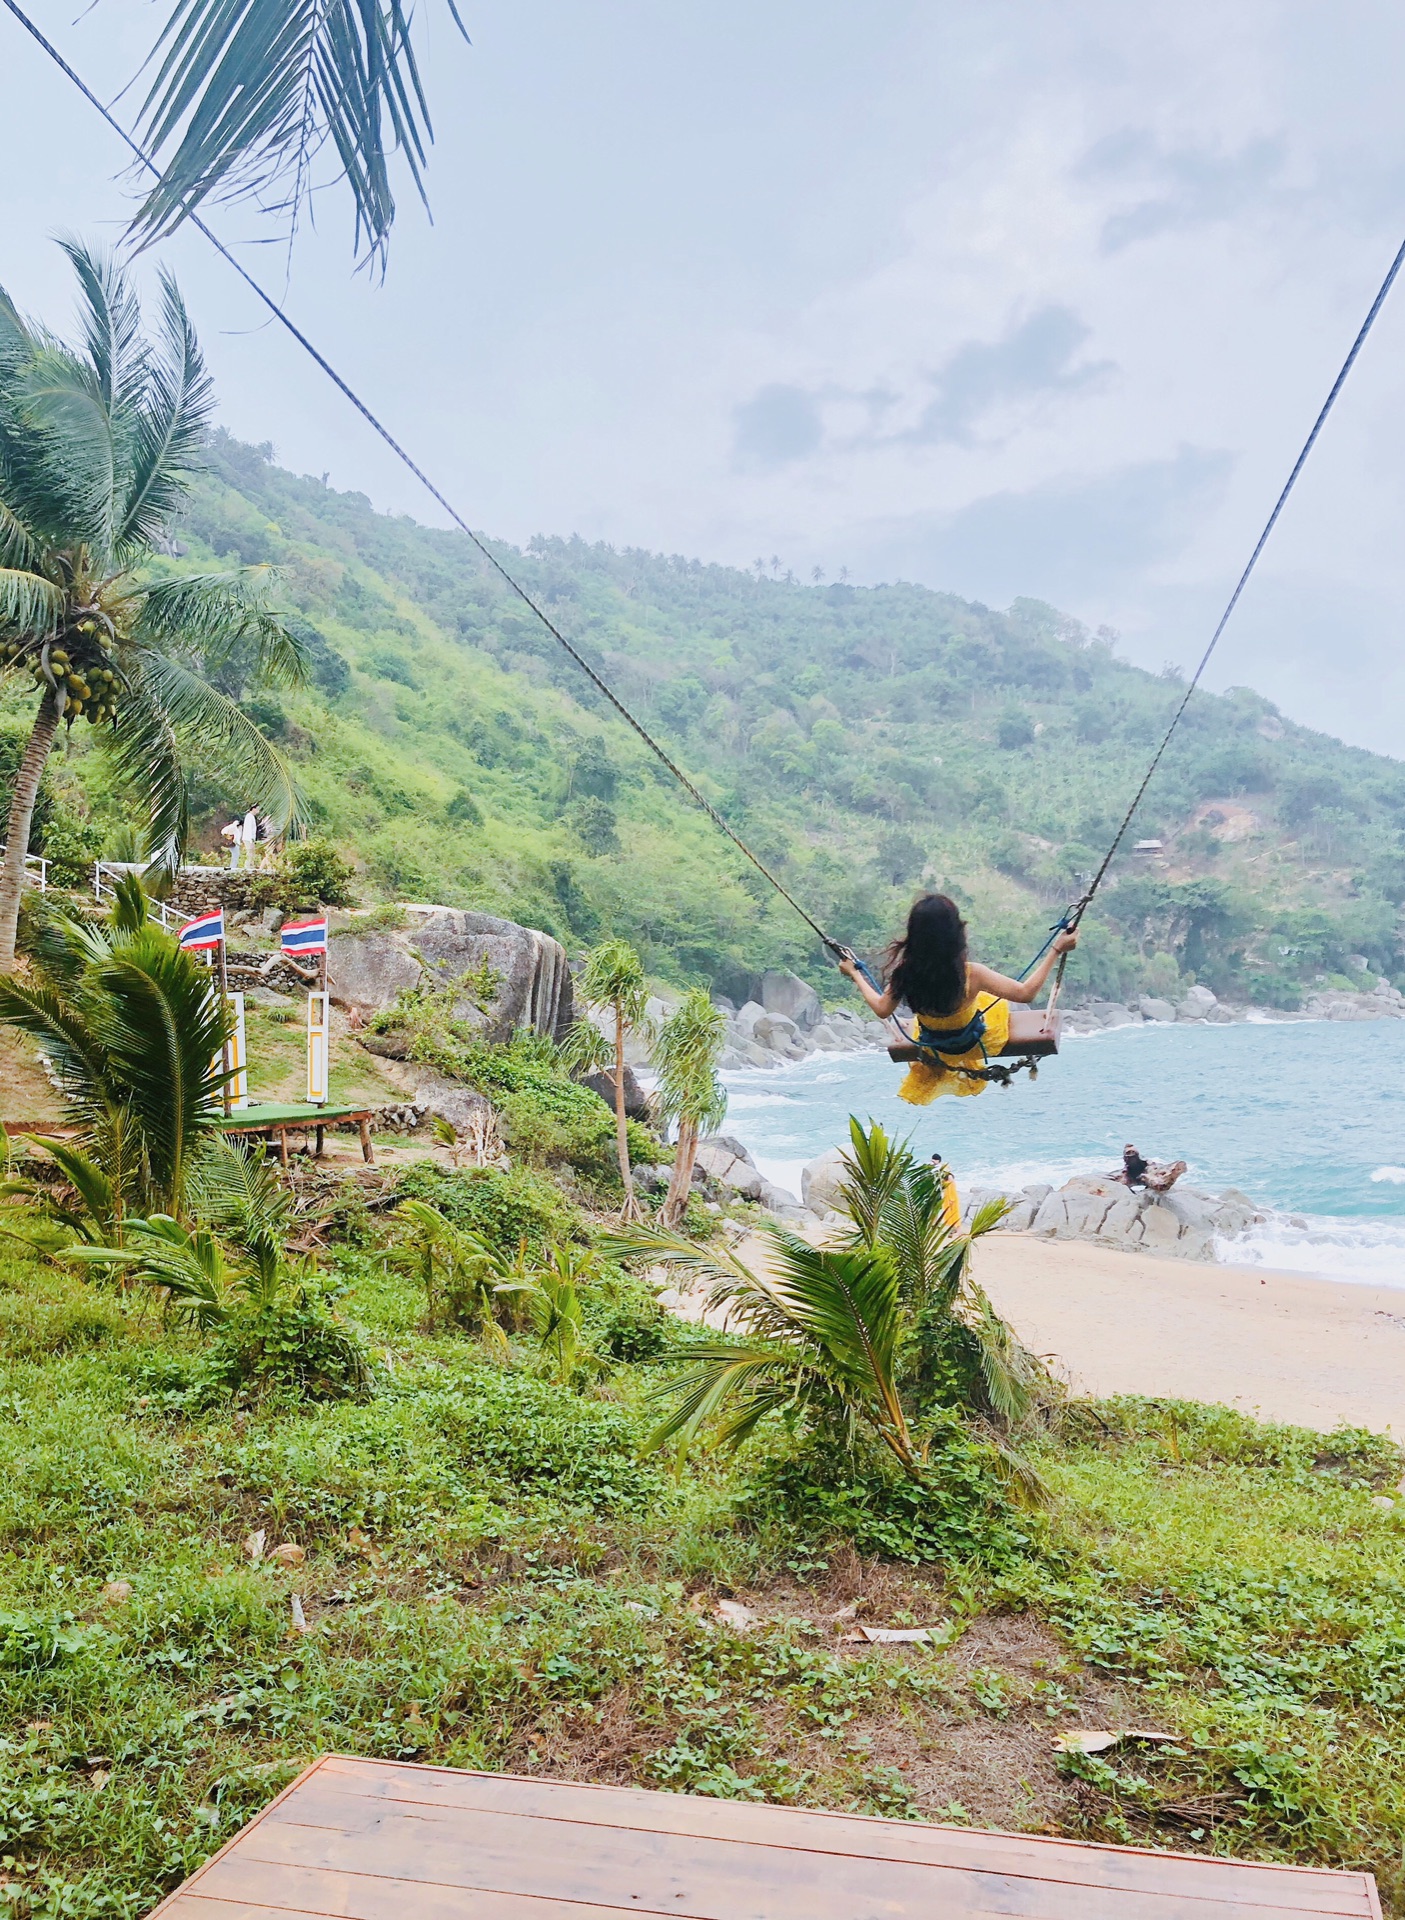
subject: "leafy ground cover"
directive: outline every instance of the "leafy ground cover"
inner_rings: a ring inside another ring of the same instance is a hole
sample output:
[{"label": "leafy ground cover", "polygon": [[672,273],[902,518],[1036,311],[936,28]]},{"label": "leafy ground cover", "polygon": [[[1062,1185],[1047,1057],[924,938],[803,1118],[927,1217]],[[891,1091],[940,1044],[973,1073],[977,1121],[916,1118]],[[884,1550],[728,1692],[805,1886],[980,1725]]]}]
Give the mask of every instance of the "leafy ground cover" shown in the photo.
[{"label": "leafy ground cover", "polygon": [[[1324,1438],[1190,1405],[1123,1403],[1078,1410],[1029,1446],[1055,1499],[959,1558],[923,1561],[920,1529],[894,1531],[891,1483],[869,1464],[837,1501],[813,1459],[777,1426],[727,1462],[640,1455],[657,1353],[696,1334],[659,1316],[637,1284],[605,1277],[586,1292],[583,1332],[597,1363],[558,1385],[520,1341],[507,1362],[464,1335],[428,1331],[423,1289],[380,1257],[375,1216],[347,1205],[348,1234],[331,1262],[338,1313],[362,1333],[375,1372],[371,1397],[321,1403],[211,1391],[206,1348],[138,1298],[19,1255],[0,1261],[0,1911],[17,1917],[140,1914],[322,1749],[1371,1867],[1398,1913],[1404,1892],[1405,1522],[1385,1498],[1401,1473],[1395,1449],[1362,1433]],[[1065,1729],[1132,1726],[1174,1732],[1175,1746],[1058,1757],[1052,1742]],[[935,1628],[928,1645],[854,1645],[854,1622]],[[858,1551],[882,1521],[889,1555]]]}]

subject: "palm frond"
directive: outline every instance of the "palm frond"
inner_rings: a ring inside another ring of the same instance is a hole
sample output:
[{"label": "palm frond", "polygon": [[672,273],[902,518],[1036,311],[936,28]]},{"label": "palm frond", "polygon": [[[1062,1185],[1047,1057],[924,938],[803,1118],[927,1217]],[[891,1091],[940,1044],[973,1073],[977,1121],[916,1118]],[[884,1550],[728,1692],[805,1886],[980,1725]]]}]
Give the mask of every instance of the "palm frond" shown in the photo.
[{"label": "palm frond", "polygon": [[191,754],[236,784],[247,805],[257,808],[280,830],[303,819],[303,801],[286,760],[263,736],[234,701],[215,690],[187,668],[152,649],[144,649],[120,710],[113,740],[118,772],[149,797],[151,811],[148,841],[154,865],[174,865],[180,856],[188,827],[187,785],[182,763]]},{"label": "palm frond", "polygon": [[0,570],[0,632],[19,638],[51,635],[56,629],[65,605],[65,595],[61,588],[40,574],[19,566],[2,566]]},{"label": "palm frond", "polygon": [[84,1228],[110,1232],[121,1213],[121,1194],[110,1173],[94,1158],[70,1142],[30,1135],[30,1144],[43,1149],[60,1170],[78,1197],[85,1219]]},{"label": "palm frond", "polygon": [[146,390],[136,410],[132,479],[120,511],[116,534],[117,551],[132,556],[150,547],[184,499],[214,407],[213,386],[178,289],[170,274],[162,269],[164,355],[151,358]]},{"label": "palm frond", "polygon": [[212,989],[209,973],[161,931],[150,927],[122,943],[93,969],[105,999],[94,1010],[94,1027],[106,1053],[110,1076],[119,1082],[140,1123],[152,1190],[163,1206],[177,1212],[183,1203],[185,1182],[202,1135],[215,1116],[220,1090],[229,1073],[217,1063],[229,1031],[230,1013]]},{"label": "palm frond", "polygon": [[320,148],[330,142],[354,204],[356,244],[383,258],[395,212],[389,156],[398,150],[421,199],[430,123],[403,0],[179,0],[157,44],[163,57],[144,106],[142,126],[151,149],[176,148],[133,224],[148,241],[172,230],[209,196],[278,195],[293,224],[312,185],[312,169]]},{"label": "palm frond", "polygon": [[[849,1421],[864,1418],[911,1474],[921,1466],[896,1383],[896,1366],[904,1322],[897,1272],[885,1248],[818,1249],[777,1225],[764,1230],[769,1244],[766,1272],[756,1274],[729,1253],[709,1254],[674,1236],[649,1230],[611,1236],[610,1249],[646,1255],[667,1266],[711,1275],[714,1283],[709,1301],[761,1345],[763,1358],[802,1362],[812,1380],[811,1397],[824,1398]],[[754,1376],[744,1371],[735,1375],[739,1382]]]},{"label": "palm frond", "polygon": [[124,485],[127,450],[100,389],[98,372],[61,347],[43,349],[16,377],[15,386],[25,425],[37,440],[30,463],[31,497],[45,500],[45,513],[27,512],[26,519],[57,545],[89,547],[99,569],[107,567],[113,553],[118,494]]},{"label": "palm frond", "polygon": [[727,1097],[716,1076],[716,1066],[725,1038],[725,1019],[704,988],[691,990],[661,1027],[651,1055],[658,1074],[659,1106],[668,1120],[687,1119],[702,1133],[720,1125],[726,1113]]},{"label": "palm frond", "polygon": [[918,1313],[939,1298],[949,1304],[958,1283],[965,1249],[945,1217],[945,1186],[939,1169],[929,1164],[915,1164],[881,1201],[878,1232],[883,1244],[891,1250],[898,1268],[904,1299]]},{"label": "palm frond", "polygon": [[12,1025],[40,1042],[49,1057],[74,1117],[81,1123],[95,1124],[111,1104],[110,1065],[104,1043],[91,1027],[86,1006],[44,982],[31,983],[13,975],[0,975],[0,1024]]},{"label": "palm frond", "polygon": [[867,1131],[856,1116],[849,1117],[851,1147],[842,1157],[847,1174],[838,1191],[840,1207],[853,1221],[856,1242],[866,1246],[874,1245],[880,1233],[883,1210],[915,1163],[907,1143],[891,1141],[883,1127],[872,1120]]},{"label": "palm frond", "polygon": [[68,1250],[68,1257],[84,1265],[127,1267],[139,1278],[164,1289],[169,1304],[207,1330],[227,1321],[236,1291],[246,1276],[228,1262],[218,1238],[207,1229],[188,1229],[169,1216],[160,1214],[130,1221],[123,1246],[76,1246]]},{"label": "palm frond", "polygon": [[59,236],[59,244],[71,262],[79,283],[84,342],[97,383],[97,394],[110,418],[115,420],[134,412],[144,393],[149,350],[142,334],[139,303],[136,294],[111,255],[70,236]]},{"label": "palm frond", "polygon": [[673,1405],[645,1440],[646,1449],[657,1450],[675,1441],[687,1445],[707,1432],[714,1447],[732,1449],[740,1445],[767,1415],[803,1400],[818,1384],[802,1355],[785,1349],[762,1352],[759,1348],[718,1342],[689,1349],[687,1369],[659,1385],[650,1397]]},{"label": "palm frond", "polygon": [[188,1206],[199,1219],[219,1229],[243,1251],[267,1263],[270,1252],[276,1254],[291,1236],[296,1199],[269,1159],[216,1134],[192,1164],[187,1190]]},{"label": "palm frond", "polygon": [[[36,570],[43,556],[43,546],[15,506],[0,496],[0,566],[19,569],[31,573]],[[0,458],[0,476],[3,476],[3,460]]]},{"label": "palm frond", "polygon": [[1027,1417],[1042,1370],[1036,1357],[1028,1350],[994,1308],[984,1290],[968,1282],[965,1320],[978,1344],[982,1376],[992,1410],[1007,1428],[1017,1428]]},{"label": "palm frond", "polygon": [[26,322],[6,291],[0,287],[0,382],[31,360],[44,342],[45,336]]},{"label": "palm frond", "polygon": [[591,1073],[604,1070],[613,1064],[614,1052],[609,1042],[590,1019],[576,1019],[558,1046],[558,1057],[562,1066],[571,1073]]},{"label": "palm frond", "polygon": [[180,743],[161,703],[150,698],[139,679],[124,696],[110,739],[109,750],[117,778],[140,795],[149,810],[145,838],[151,866],[171,870],[178,866],[189,836],[189,790]]},{"label": "palm frond", "polygon": [[237,654],[253,649],[256,676],[266,684],[298,686],[306,682],[309,656],[305,642],[286,624],[283,616],[263,605],[262,593],[272,577],[268,568],[248,568],[220,574],[179,575],[146,584],[139,590],[139,610],[131,633],[136,646],[196,658],[206,672],[215,672]]}]

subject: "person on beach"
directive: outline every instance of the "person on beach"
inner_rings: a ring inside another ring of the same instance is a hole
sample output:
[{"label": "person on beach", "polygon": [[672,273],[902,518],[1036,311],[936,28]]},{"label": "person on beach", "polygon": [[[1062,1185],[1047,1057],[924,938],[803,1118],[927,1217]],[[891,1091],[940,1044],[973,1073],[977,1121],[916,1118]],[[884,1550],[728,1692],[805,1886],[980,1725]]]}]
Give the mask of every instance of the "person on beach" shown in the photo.
[{"label": "person on beach", "polygon": [[1122,1181],[1132,1189],[1144,1184],[1149,1164],[1140,1154],[1137,1148],[1129,1142],[1123,1148],[1123,1166],[1121,1172],[1111,1177]]},{"label": "person on beach", "polygon": [[[966,927],[956,903],[944,894],[924,894],[912,907],[904,935],[888,950],[885,989],[877,989],[864,979],[856,960],[842,959],[839,969],[853,982],[878,1018],[888,1019],[904,1004],[915,1016],[920,1044],[933,1050],[912,1066],[897,1092],[909,1104],[926,1105],[942,1094],[970,1095],[983,1091],[986,1081],[969,1076],[1003,1048],[1009,1036],[1009,1003],[1032,1004],[1059,957],[1077,946],[1076,932],[1060,932],[1025,980],[1012,979],[969,959]],[[959,1051],[937,1050],[945,1033]]]}]

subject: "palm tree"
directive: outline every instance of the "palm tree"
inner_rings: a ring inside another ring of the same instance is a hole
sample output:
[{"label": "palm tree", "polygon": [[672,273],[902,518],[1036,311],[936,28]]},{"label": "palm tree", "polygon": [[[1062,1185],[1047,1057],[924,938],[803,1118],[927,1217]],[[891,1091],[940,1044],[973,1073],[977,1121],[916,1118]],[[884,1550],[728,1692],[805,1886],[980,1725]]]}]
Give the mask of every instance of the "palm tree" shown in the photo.
[{"label": "palm tree", "polygon": [[[608,1247],[618,1254],[635,1254],[711,1281],[708,1310],[722,1313],[739,1336],[690,1346],[679,1372],[658,1392],[668,1409],[653,1437],[654,1445],[694,1439],[708,1429],[715,1445],[738,1445],[769,1413],[795,1410],[851,1439],[864,1426],[886,1446],[904,1472],[916,1480],[925,1475],[928,1446],[922,1435],[923,1417],[955,1397],[967,1412],[1008,1423],[1024,1413],[1036,1367],[969,1278],[971,1243],[999,1224],[1005,1203],[993,1202],[980,1209],[964,1234],[949,1219],[939,1174],[873,1126],[866,1130],[854,1119],[842,1202],[854,1225],[845,1245],[817,1248],[777,1224],[761,1229],[768,1243],[765,1270],[750,1268],[733,1251],[699,1247],[665,1232],[637,1229],[614,1236]],[[991,1432],[1006,1476],[1029,1497],[1041,1492],[1035,1475]],[[983,1355],[977,1367],[961,1370],[950,1350],[964,1336]]]},{"label": "palm tree", "polygon": [[[383,264],[395,207],[389,160],[398,153],[421,200],[432,126],[411,35],[411,9],[400,0],[283,0],[277,7],[244,0],[174,0],[147,64],[159,63],[142,109],[141,128],[149,152],[172,151],[134,224],[147,240],[169,232],[210,198],[253,198],[263,210],[283,215],[291,239],[306,201],[320,187],[340,181],[352,196],[356,243]],[[460,33],[465,33],[454,0],[447,0],[447,12]],[[316,162],[329,149],[331,166],[319,181]]]},{"label": "palm tree", "polygon": [[617,1156],[624,1197],[622,1219],[627,1222],[641,1218],[631,1173],[625,1100],[625,1041],[630,1030],[644,1027],[647,991],[643,962],[628,942],[616,939],[602,944],[588,955],[578,983],[586,1005],[607,1014],[613,1029],[611,1074],[613,1079]]},{"label": "palm tree", "polygon": [[676,1229],[686,1208],[700,1133],[720,1125],[726,1113],[726,1096],[715,1074],[725,1035],[725,1019],[703,988],[690,991],[660,1030],[652,1057],[659,1074],[658,1095],[664,1119],[677,1122],[677,1137],[670,1185],[660,1217],[665,1228]]},{"label": "palm tree", "polygon": [[189,828],[185,760],[232,774],[246,800],[284,827],[298,808],[289,768],[234,701],[201,677],[235,654],[254,653],[262,678],[296,683],[303,676],[303,649],[259,598],[263,569],[204,575],[159,575],[150,567],[166,526],[184,499],[212,409],[212,386],[178,291],[166,275],[157,344],[143,338],[138,304],[125,279],[105,256],[65,240],[81,291],[84,339],[76,350],[25,321],[0,289],[0,681],[28,676],[38,697],[32,727],[12,794],[0,891],[0,973],[12,971],[24,866],[39,779],[59,727],[82,719],[106,732],[119,776],[138,789],[149,807],[148,853],[165,867],[177,863]]},{"label": "palm tree", "polygon": [[147,919],[147,899],[134,876],[119,882],[112,918],[105,926],[60,914],[40,938],[28,978],[0,977],[0,1019],[42,1042],[79,1129],[76,1142],[42,1141],[76,1196],[71,1203],[44,1209],[86,1240],[122,1239],[126,1216],[153,1213],[184,1216],[187,1183],[221,1113],[220,1094],[229,1073],[220,1065],[230,1020],[205,966]]}]

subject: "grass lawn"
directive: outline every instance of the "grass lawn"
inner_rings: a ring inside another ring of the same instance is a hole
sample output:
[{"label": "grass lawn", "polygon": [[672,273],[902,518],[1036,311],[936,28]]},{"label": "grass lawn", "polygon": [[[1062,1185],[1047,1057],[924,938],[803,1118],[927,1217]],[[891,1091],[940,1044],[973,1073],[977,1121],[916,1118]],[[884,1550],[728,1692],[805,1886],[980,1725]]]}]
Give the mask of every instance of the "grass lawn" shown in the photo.
[{"label": "grass lawn", "polygon": [[[425,1333],[419,1289],[364,1250],[338,1255],[342,1311],[366,1330],[377,1359],[377,1392],[365,1404],[200,1404],[198,1342],[166,1327],[152,1307],[18,1256],[0,1265],[0,1915],[140,1915],[323,1749],[1371,1868],[1400,1913],[1405,1825],[1405,1509],[1374,1504],[1400,1473],[1394,1450],[1361,1437],[1333,1442],[1196,1407],[1112,1404],[1037,1449],[1056,1501],[1019,1550],[984,1564],[908,1565],[863,1556],[832,1528],[788,1524],[744,1494],[763,1442],[731,1464],[669,1468],[639,1456],[645,1367],[607,1362],[582,1392],[543,1379],[527,1348],[507,1367],[465,1336]],[[1055,1735],[1074,1728],[1159,1727],[1180,1736],[1173,1750],[1128,1745],[1072,1762],[1054,1753]],[[935,1627],[931,1646],[854,1646],[854,1621]],[[598,1318],[596,1345],[620,1347],[621,1309]],[[719,1599],[741,1601],[755,1619],[718,1617]]]}]

